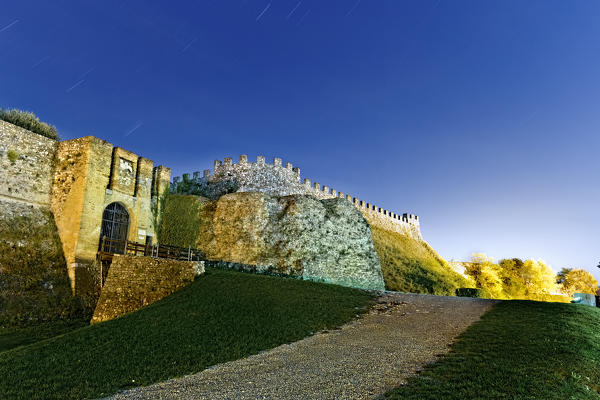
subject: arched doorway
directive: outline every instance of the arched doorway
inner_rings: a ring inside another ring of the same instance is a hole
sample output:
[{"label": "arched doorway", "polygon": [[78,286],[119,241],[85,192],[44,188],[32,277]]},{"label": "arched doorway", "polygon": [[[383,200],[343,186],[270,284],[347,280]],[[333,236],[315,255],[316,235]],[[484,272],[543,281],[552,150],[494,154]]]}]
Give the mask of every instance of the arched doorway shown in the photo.
[{"label": "arched doorway", "polygon": [[124,253],[126,241],[128,236],[129,222],[129,214],[123,205],[115,202],[108,205],[103,212],[100,240],[102,245],[104,239],[104,244],[101,250],[105,252],[112,253],[122,254]]}]

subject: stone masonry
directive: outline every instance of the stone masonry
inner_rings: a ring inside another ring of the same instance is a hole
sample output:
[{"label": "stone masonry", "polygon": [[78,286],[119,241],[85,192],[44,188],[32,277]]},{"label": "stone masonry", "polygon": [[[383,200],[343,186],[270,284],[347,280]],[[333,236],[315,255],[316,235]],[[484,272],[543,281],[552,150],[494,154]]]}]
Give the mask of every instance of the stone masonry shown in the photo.
[{"label": "stone masonry", "polygon": [[69,273],[74,290],[87,292],[99,289],[99,267],[95,261],[100,239],[103,210],[111,203],[118,203],[126,209],[129,216],[128,240],[142,242],[148,237],[156,237],[152,207],[157,205],[157,197],[169,188],[170,170],[162,165],[154,168],[152,161],[135,154],[92,136],[82,138],[65,141],[59,144],[52,196],[52,207],[63,245]]},{"label": "stone masonry", "polygon": [[203,262],[183,261],[135,256],[115,255],[106,281],[92,319],[90,323],[96,323],[113,319],[153,303],[169,295],[193,281],[195,277],[204,273]]},{"label": "stone masonry", "polygon": [[[202,188],[220,183],[230,182],[232,184],[224,187],[237,192],[261,192],[273,195],[283,196],[301,194],[314,196],[318,199],[340,198],[348,201],[358,208],[370,224],[376,225],[388,230],[406,234],[416,239],[422,239],[420,231],[420,224],[418,216],[406,213],[400,215],[366,202],[357,198],[316,182],[312,183],[308,178],[301,182],[300,168],[295,167],[289,162],[284,165],[281,158],[274,158],[272,164],[267,163],[264,156],[258,156],[256,162],[249,162],[247,155],[241,155],[238,163],[234,164],[232,158],[225,158],[224,162],[215,159],[213,173],[209,170],[204,170],[203,175],[196,171],[190,178],[189,174],[174,178],[171,187],[172,192],[176,193],[181,192],[184,183]],[[224,190],[221,195],[229,192]]]},{"label": "stone masonry", "polygon": [[[153,167],[153,162],[102,140],[91,136],[60,142],[53,140],[0,120],[0,196],[3,206],[0,210],[0,217],[13,218],[23,206],[39,208],[40,211],[54,216],[53,229],[57,229],[62,245],[72,291],[78,295],[97,295],[100,287],[98,266],[95,261],[99,245],[103,211],[111,203],[120,203],[127,211],[129,218],[128,240],[142,242],[155,236],[155,219],[160,207],[159,197],[169,191],[170,169],[163,166]],[[22,246],[27,246],[27,238],[23,238]]]},{"label": "stone masonry", "polygon": [[0,121],[0,172],[0,197],[6,201],[24,202],[32,205],[46,207],[50,206],[50,198],[54,172],[55,158],[58,142],[1,120]]}]

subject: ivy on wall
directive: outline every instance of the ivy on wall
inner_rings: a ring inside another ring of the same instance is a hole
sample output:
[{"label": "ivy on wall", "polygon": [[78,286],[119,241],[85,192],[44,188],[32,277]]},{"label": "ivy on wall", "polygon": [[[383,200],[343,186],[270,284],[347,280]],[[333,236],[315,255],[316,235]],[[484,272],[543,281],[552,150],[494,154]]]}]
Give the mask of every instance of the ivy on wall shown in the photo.
[{"label": "ivy on wall", "polygon": [[164,244],[183,247],[195,247],[195,243],[199,233],[201,223],[200,216],[202,201],[198,196],[188,195],[171,194],[165,197],[160,227],[159,241]]}]

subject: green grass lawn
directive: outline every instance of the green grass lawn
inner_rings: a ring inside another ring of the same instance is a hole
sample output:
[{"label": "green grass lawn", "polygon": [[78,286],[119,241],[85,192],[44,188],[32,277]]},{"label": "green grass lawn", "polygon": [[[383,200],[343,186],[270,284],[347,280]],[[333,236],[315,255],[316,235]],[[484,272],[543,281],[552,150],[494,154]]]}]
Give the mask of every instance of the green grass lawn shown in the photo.
[{"label": "green grass lawn", "polygon": [[124,388],[143,385],[202,370],[211,365],[241,358],[260,351],[298,340],[316,331],[341,325],[366,309],[372,297],[365,292],[354,289],[305,281],[212,269],[207,269],[206,274],[176,293],[143,309],[118,319],[76,330],[66,334],[0,353],[0,399],[76,399],[102,397]]},{"label": "green grass lawn", "polygon": [[600,399],[600,309],[582,305],[525,301],[506,301],[497,305],[461,335],[449,354],[436,363],[430,365],[419,375],[409,380],[408,384],[386,394],[389,399],[442,399],[446,400],[481,399],[549,399],[572,400]]},{"label": "green grass lawn", "polygon": [[64,321],[60,320],[44,323],[36,326],[18,327],[13,327],[0,329],[0,352],[2,352],[16,347],[30,344],[66,333],[88,325],[90,321],[84,320],[74,320]]}]

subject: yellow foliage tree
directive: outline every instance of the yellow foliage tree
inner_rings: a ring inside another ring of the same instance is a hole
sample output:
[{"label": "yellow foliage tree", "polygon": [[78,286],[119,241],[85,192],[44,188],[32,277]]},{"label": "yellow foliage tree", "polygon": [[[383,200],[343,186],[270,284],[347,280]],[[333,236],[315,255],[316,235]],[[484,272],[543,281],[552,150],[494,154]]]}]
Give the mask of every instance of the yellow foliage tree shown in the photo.
[{"label": "yellow foliage tree", "polygon": [[472,256],[472,261],[465,268],[465,273],[473,279],[477,288],[483,289],[489,293],[492,298],[505,298],[503,291],[502,281],[498,265],[493,263],[493,259],[488,257],[482,253],[474,253]]},{"label": "yellow foliage tree", "polygon": [[522,271],[522,275],[525,288],[525,294],[527,298],[534,299],[541,299],[549,295],[558,291],[559,287],[556,283],[556,273],[541,260],[526,260],[523,264]]},{"label": "yellow foliage tree", "polygon": [[475,282],[475,286],[488,292],[491,297],[501,299],[527,299],[536,300],[569,301],[565,296],[555,296],[560,287],[556,282],[556,272],[540,260],[529,260],[523,261],[517,258],[501,260],[497,265],[492,259],[481,253],[473,253],[472,262],[465,267],[465,273]]},{"label": "yellow foliage tree", "polygon": [[569,269],[564,275],[561,291],[571,297],[575,293],[583,293],[596,294],[598,282],[589,271],[581,269]]}]

